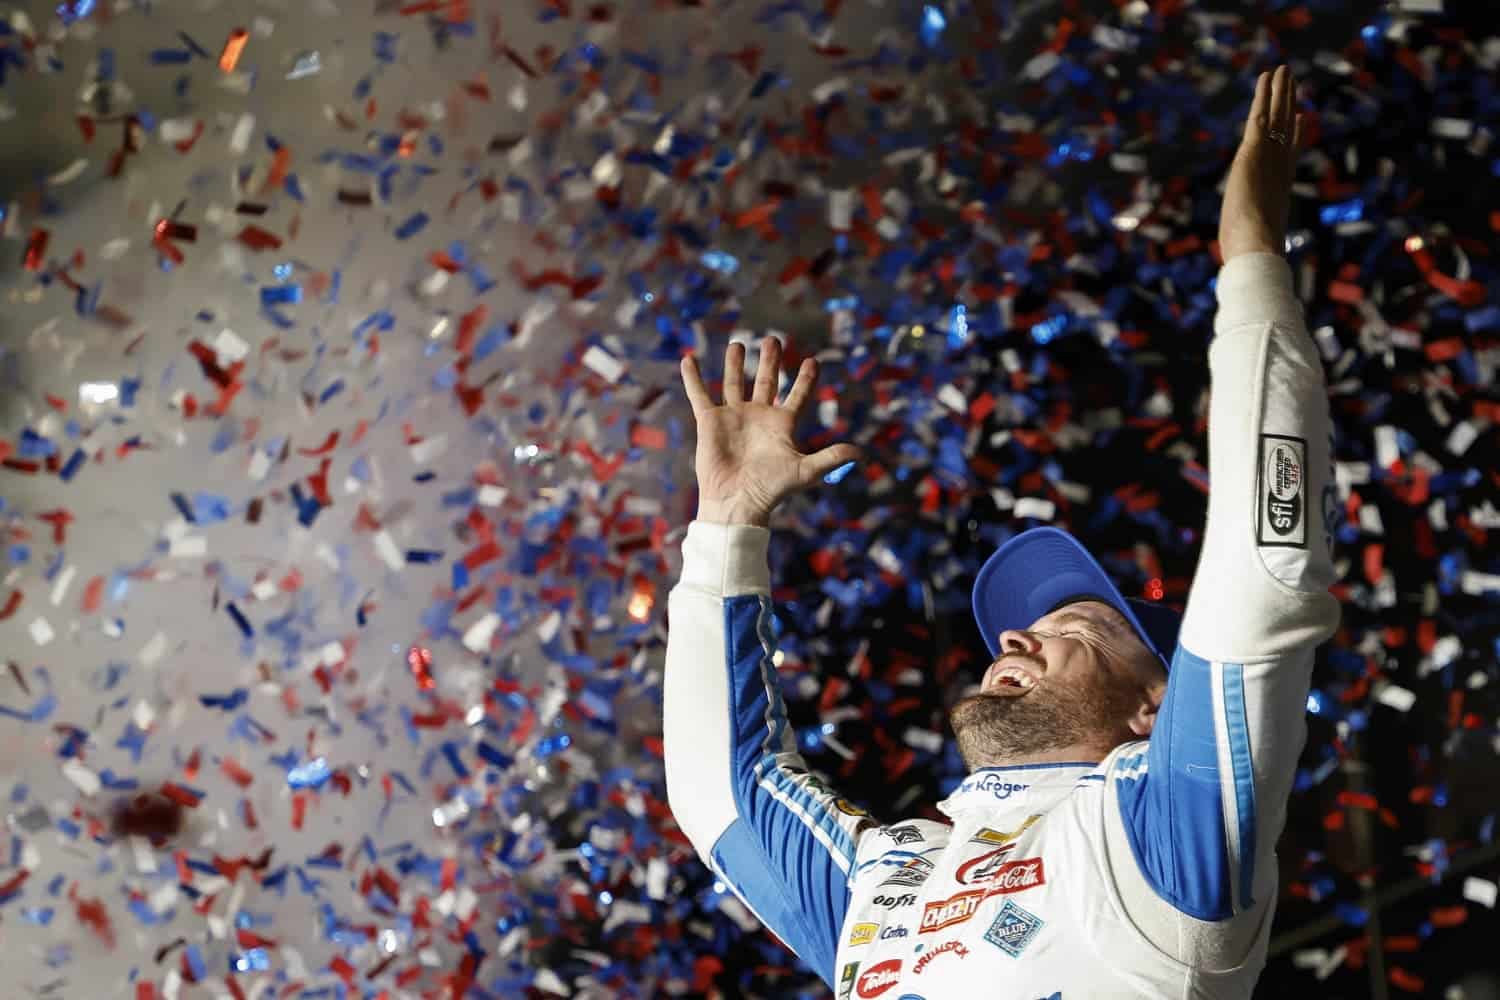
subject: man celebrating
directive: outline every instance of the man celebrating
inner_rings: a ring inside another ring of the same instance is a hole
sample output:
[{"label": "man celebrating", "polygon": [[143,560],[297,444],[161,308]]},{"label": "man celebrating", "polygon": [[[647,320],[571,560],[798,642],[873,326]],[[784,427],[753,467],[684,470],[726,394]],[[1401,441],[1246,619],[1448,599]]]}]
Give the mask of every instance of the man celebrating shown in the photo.
[{"label": "man celebrating", "polygon": [[714,406],[691,358],[681,370],[697,426],[698,517],[684,539],[682,580],[671,592],[665,687],[666,775],[671,808],[705,864],[842,998],[1248,998],[1264,965],[1277,888],[1275,850],[1305,733],[1304,712],[1315,648],[1335,632],[1340,616],[1323,505],[1331,486],[1330,426],[1321,363],[1307,332],[1283,252],[1294,162],[1303,137],[1291,74],[1284,65],[1260,78],[1223,199],[1209,429],[1211,488],[1204,542],[1184,614],[1123,597],[1090,554],[1065,531],[1038,527],[1011,538],[981,568],[972,597],[977,623],[994,658],[977,688],[954,706],[950,719],[970,775],[939,807],[952,823],[915,819],[885,827],[810,776],[788,727],[775,669],[768,565],[769,515],[780,499],[859,455],[850,444],[802,455],[791,433],[816,380],[815,363],[805,360],[784,402],[776,404],[781,346],[765,340],[752,396],[743,399],[743,347],[728,348],[723,405]]}]

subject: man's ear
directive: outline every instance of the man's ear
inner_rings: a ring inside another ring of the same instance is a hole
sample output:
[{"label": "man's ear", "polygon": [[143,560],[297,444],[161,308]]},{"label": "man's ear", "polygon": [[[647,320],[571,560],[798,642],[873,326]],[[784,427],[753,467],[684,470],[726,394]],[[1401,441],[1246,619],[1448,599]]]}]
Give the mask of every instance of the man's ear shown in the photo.
[{"label": "man's ear", "polygon": [[1165,694],[1166,686],[1164,682],[1152,686],[1146,690],[1144,698],[1129,721],[1129,726],[1133,734],[1139,737],[1150,737],[1161,704]]}]

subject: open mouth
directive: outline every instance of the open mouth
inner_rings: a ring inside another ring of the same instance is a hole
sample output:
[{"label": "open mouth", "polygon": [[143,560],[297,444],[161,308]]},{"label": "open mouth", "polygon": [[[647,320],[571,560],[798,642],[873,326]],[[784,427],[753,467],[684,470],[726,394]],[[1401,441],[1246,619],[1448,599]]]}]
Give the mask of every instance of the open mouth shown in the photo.
[{"label": "open mouth", "polygon": [[1015,666],[993,668],[983,687],[985,693],[1009,697],[1020,696],[1032,690],[1039,681],[1032,673],[1021,667]]}]

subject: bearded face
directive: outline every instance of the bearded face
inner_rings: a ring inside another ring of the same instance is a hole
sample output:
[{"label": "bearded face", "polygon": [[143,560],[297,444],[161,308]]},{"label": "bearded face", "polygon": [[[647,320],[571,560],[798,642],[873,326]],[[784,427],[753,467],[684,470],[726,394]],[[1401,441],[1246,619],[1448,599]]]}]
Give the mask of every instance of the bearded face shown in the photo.
[{"label": "bearded face", "polygon": [[969,769],[1030,762],[1097,760],[1122,743],[1148,735],[1166,682],[1159,660],[1140,641],[1125,618],[1104,602],[1087,601],[1065,606],[1039,619],[1029,630],[1009,630],[1001,635],[1001,653],[986,672],[977,691],[960,699],[949,712],[959,751]]}]

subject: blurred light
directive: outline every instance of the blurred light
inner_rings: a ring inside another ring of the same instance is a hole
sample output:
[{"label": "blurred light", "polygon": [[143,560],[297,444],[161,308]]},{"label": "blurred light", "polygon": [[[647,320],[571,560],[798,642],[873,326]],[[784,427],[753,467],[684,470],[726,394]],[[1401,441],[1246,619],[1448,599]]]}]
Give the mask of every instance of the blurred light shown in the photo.
[{"label": "blurred light", "polygon": [[855,466],[856,462],[847,462],[828,473],[824,478],[824,482],[830,485],[834,485],[842,481]]},{"label": "blurred light", "polygon": [[1031,330],[1031,336],[1036,343],[1043,345],[1047,344],[1063,331],[1067,322],[1066,316],[1058,315],[1040,323],[1034,325]]},{"label": "blurred light", "polygon": [[600,903],[604,905],[610,905],[613,901],[613,896],[608,890],[599,891],[598,898]]},{"label": "blurred light", "polygon": [[929,47],[935,46],[939,40],[946,26],[946,19],[941,9],[932,5],[926,5],[923,9],[922,21],[919,31],[922,42]]},{"label": "blurred light", "polygon": [[1364,201],[1360,197],[1345,202],[1327,206],[1320,210],[1320,220],[1325,225],[1333,225],[1346,222],[1358,221],[1364,214]]},{"label": "blurred light", "polygon": [[712,270],[727,274],[734,274],[738,268],[738,259],[727,253],[717,250],[708,250],[703,252],[700,259],[704,266]]},{"label": "blurred light", "polygon": [[632,621],[639,623],[643,623],[649,620],[654,604],[654,588],[650,580],[642,574],[635,577],[633,592],[627,604],[627,612]]},{"label": "blurred light", "polygon": [[1307,700],[1306,708],[1309,713],[1316,715],[1321,714],[1323,710],[1322,699],[1322,693],[1319,691],[1314,691],[1309,693]]}]

